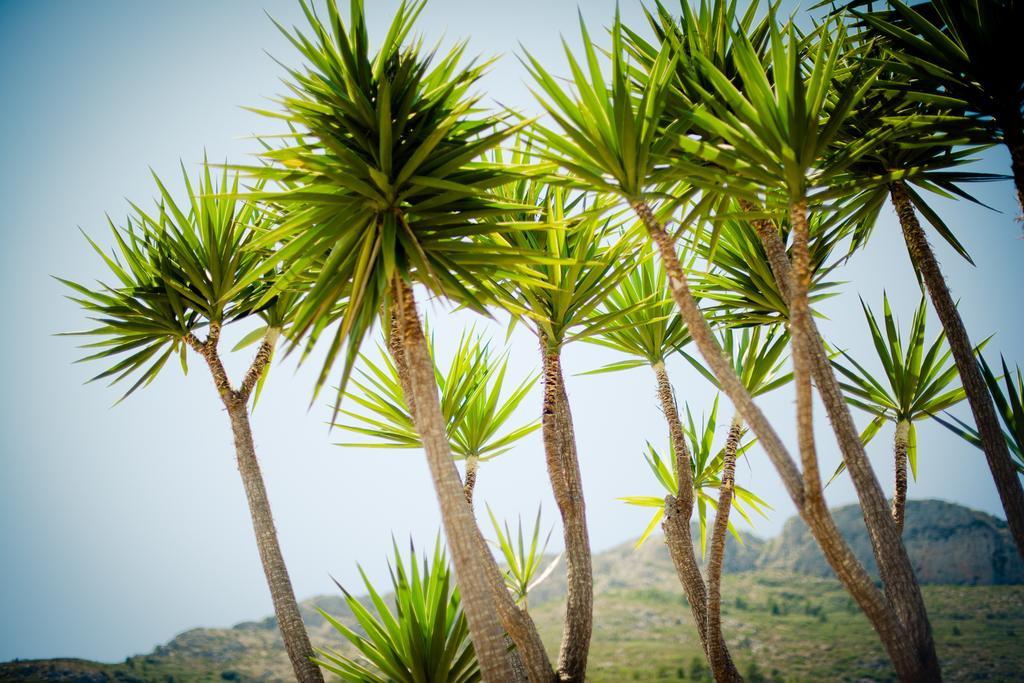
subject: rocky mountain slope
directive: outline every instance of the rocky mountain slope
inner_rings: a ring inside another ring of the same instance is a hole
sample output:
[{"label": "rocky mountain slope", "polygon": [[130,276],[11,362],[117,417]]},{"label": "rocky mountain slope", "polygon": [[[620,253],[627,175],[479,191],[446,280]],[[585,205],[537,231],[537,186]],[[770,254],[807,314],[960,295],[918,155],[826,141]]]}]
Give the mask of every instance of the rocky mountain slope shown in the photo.
[{"label": "rocky mountain slope", "polygon": [[[778,538],[767,541],[745,534],[742,546],[730,537],[726,552],[723,621],[737,661],[745,672],[766,676],[762,680],[892,680],[887,660],[865,619],[834,578],[802,522],[792,518]],[[1017,633],[1024,633],[1024,586],[1005,585],[1024,583],[1024,567],[1003,522],[985,514],[941,501],[911,501],[904,535],[912,560],[926,586],[925,593],[947,680],[1011,680],[1024,666]],[[670,679],[703,680],[698,644],[666,547],[660,538],[652,537],[638,550],[629,542],[595,555],[595,625],[590,679],[597,681]],[[149,653],[112,665],[73,660],[14,662],[0,665],[0,680],[75,681],[159,681],[288,680],[288,663],[272,617],[226,629],[191,629]],[[553,654],[557,653],[565,582],[558,570],[531,593],[529,608]],[[301,603],[314,645],[325,648],[347,647],[316,611],[317,606],[351,624],[350,616],[339,596],[321,596]],[[856,505],[834,510],[835,519],[863,562],[874,568],[870,546]]]}]

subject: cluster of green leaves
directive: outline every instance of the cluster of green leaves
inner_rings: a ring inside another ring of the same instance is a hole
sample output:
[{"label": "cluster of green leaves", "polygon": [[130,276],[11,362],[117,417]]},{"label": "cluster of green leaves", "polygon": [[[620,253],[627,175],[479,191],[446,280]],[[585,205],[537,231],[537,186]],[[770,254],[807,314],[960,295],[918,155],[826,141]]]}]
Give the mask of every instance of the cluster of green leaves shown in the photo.
[{"label": "cluster of green leaves", "polygon": [[181,167],[188,201],[179,204],[159,176],[153,175],[160,197],[153,212],[134,204],[123,228],[107,218],[116,248],[108,255],[90,238],[86,237],[116,280],[93,287],[57,278],[75,292],[69,297],[87,311],[97,327],[68,334],[99,338],[82,347],[93,351],[80,361],[109,360],[112,364],[92,380],[110,379],[113,384],[135,374],[135,381],[121,399],[153,381],[170,357],[177,353],[186,372],[187,337],[211,323],[221,325],[252,316],[261,316],[267,324],[281,328],[296,297],[293,293],[267,298],[269,252],[254,244],[271,219],[254,203],[238,199],[238,177],[225,170],[215,177],[207,163],[194,182]]},{"label": "cluster of green leaves", "polygon": [[923,296],[914,314],[905,348],[887,297],[883,296],[884,333],[867,303],[861,302],[877,356],[883,367],[884,375],[878,379],[845,351],[839,351],[846,363],[836,359],[832,360],[833,367],[846,379],[840,382],[849,403],[872,415],[873,419],[861,435],[863,443],[869,442],[885,422],[910,422],[907,455],[915,480],[917,475],[917,439],[915,422],[931,417],[963,400],[966,394],[959,384],[959,376],[942,332],[928,345],[925,338],[926,304]]},{"label": "cluster of green leaves", "polygon": [[894,73],[890,86],[910,93],[912,97],[942,108],[951,108],[980,122],[996,140],[1010,143],[1020,139],[1024,126],[1024,67],[1019,57],[1019,28],[1024,22],[1024,6],[1016,0],[930,0],[910,6],[898,0],[887,0],[888,8],[877,9],[867,0],[856,0],[849,5],[867,7],[868,11],[856,13],[870,33],[884,44]]},{"label": "cluster of green leaves", "polygon": [[[693,239],[694,249],[708,265],[708,269],[695,277],[694,290],[712,305],[705,308],[717,323],[734,326],[769,324],[789,320],[788,306],[776,281],[760,239],[747,220],[726,219],[717,222],[715,239],[708,239],[702,230]],[[809,220],[809,248],[812,277],[809,289],[809,301],[813,304],[838,294],[839,282],[826,279],[842,261],[832,258],[837,247],[849,232],[845,224],[826,221],[824,214],[814,213]],[[787,220],[781,223],[781,239],[788,242],[792,232]]]},{"label": "cluster of green leaves", "polygon": [[602,313],[617,320],[616,325],[586,339],[590,342],[631,356],[628,360],[614,362],[585,374],[605,373],[664,362],[667,355],[680,350],[691,341],[689,332],[668,292],[668,278],[664,269],[654,257],[653,249],[639,253],[639,258],[619,283],[617,288],[609,292],[601,307]]},{"label": "cluster of green leaves", "polygon": [[[521,516],[519,519],[516,533],[514,537],[507,521],[502,526],[488,506],[487,510],[496,536],[496,543],[507,566],[505,577],[506,584],[517,602],[525,606],[530,591],[550,575],[559,561],[561,555],[556,556],[542,571],[541,567],[552,531],[551,529],[540,544],[541,524],[541,510],[539,506],[531,532],[525,535]],[[525,540],[528,534],[530,540],[528,545]]]},{"label": "cluster of green leaves", "polygon": [[[691,465],[700,532],[701,554],[705,552],[707,536],[708,511],[717,509],[717,493],[721,483],[720,477],[724,463],[725,445],[715,449],[714,445],[717,425],[718,401],[717,395],[707,421],[702,417],[698,427],[688,405],[686,406],[687,422],[684,431],[691,453]],[[644,457],[649,467],[666,494],[678,497],[678,479],[674,449],[670,446],[668,457],[664,459],[648,441]],[[640,546],[657,527],[665,513],[665,498],[656,496],[628,496],[619,499],[629,504],[657,509],[636,545]],[[746,508],[763,515],[770,505],[748,489],[737,485],[734,490],[733,507],[748,524],[752,524]],[[741,458],[756,442],[752,439],[738,445],[736,457]],[[743,542],[730,520],[729,529],[739,542]]]},{"label": "cluster of green leaves", "polygon": [[423,1],[402,2],[377,52],[371,52],[362,0],[352,0],[348,24],[342,20],[335,0],[327,0],[327,21],[318,18],[306,0],[301,0],[309,31],[280,29],[305,60],[305,67],[288,69],[290,94],[278,101],[284,112],[260,112],[284,120],[297,134],[285,137],[285,145],[264,153],[270,164],[246,167],[256,177],[280,184],[284,188],[261,196],[273,201],[287,217],[257,240],[258,245],[279,245],[278,258],[286,266],[271,296],[295,282],[308,282],[308,293],[294,312],[294,338],[317,339],[332,321],[328,313],[345,302],[316,386],[319,390],[347,341],[339,390],[343,391],[363,339],[390,300],[395,276],[423,284],[434,294],[450,298],[483,313],[485,309],[480,294],[489,278],[523,273],[524,252],[474,238],[517,227],[501,222],[515,208],[492,190],[514,178],[512,169],[484,161],[483,154],[512,136],[523,123],[508,125],[505,117],[484,112],[469,90],[485,71],[487,62],[462,66],[465,42],[440,55],[409,36]]},{"label": "cluster of green leaves", "polygon": [[[438,365],[434,351],[433,337],[429,337],[431,354],[435,359],[435,374],[440,392],[440,400],[453,455],[457,458],[475,457],[482,461],[490,460],[507,452],[515,442],[539,428],[540,422],[538,418],[513,428],[505,427],[538,378],[536,374],[528,376],[506,393],[505,384],[509,352],[496,353],[484,335],[469,330],[463,334],[446,370]],[[343,446],[394,448],[419,448],[422,444],[405,400],[396,366],[384,349],[380,348],[380,360],[376,363],[362,354],[360,368],[351,381],[345,397],[361,409],[345,408],[340,412],[350,420],[335,425],[345,430],[370,437],[370,442],[339,444]]]},{"label": "cluster of green leaves", "polygon": [[[1002,376],[997,376],[984,358],[979,355],[978,361],[990,393],[994,401],[1002,423],[1004,437],[1008,448],[1015,458],[1018,471],[1024,474],[1024,377],[1019,366],[1014,374],[1008,367],[1005,358],[1001,358]],[[953,415],[947,413],[947,419],[935,416],[937,421],[976,447],[981,448],[981,441],[976,428]]]},{"label": "cluster of green leaves", "polygon": [[[605,217],[607,205],[599,200],[587,206],[588,195],[574,192],[531,176],[505,186],[500,192],[510,200],[528,208],[529,212],[516,217],[538,229],[510,232],[500,236],[502,246],[527,253],[544,255],[544,260],[532,265],[532,278],[511,278],[494,283],[491,292],[494,302],[512,314],[514,323],[521,322],[554,349],[572,341],[589,338],[602,331],[624,326],[629,310],[601,311],[601,305],[629,273],[636,260],[636,236],[613,217]],[[529,164],[530,149],[523,143],[512,152]]]},{"label": "cluster of green leaves", "polygon": [[469,634],[468,624],[461,608],[459,592],[438,537],[430,562],[424,557],[421,564],[414,547],[410,546],[408,561],[404,560],[396,544],[390,567],[394,612],[360,567],[360,573],[376,616],[358,599],[338,583],[347,604],[364,635],[358,633],[321,609],[320,614],[366,659],[364,663],[333,650],[319,650],[317,664],[348,682],[359,683],[421,683],[425,681],[444,683],[474,683],[481,680],[477,659]]},{"label": "cluster of green leaves", "polygon": [[[777,324],[736,329],[729,327],[722,328],[719,334],[719,342],[725,356],[729,359],[734,371],[751,396],[759,396],[779,388],[792,380],[792,372],[785,372],[789,337],[784,327]],[[720,389],[718,381],[711,371],[699,360],[685,351],[680,352],[698,372],[714,386]]]}]

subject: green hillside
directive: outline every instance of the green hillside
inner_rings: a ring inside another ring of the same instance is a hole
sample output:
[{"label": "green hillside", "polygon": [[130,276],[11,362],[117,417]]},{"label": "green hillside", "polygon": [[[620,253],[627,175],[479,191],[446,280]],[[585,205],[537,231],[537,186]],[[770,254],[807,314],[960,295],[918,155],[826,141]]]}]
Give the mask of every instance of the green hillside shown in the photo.
[{"label": "green hillside", "polygon": [[[806,545],[799,522],[791,520],[778,538],[766,542],[751,536],[742,547],[730,538],[723,589],[723,627],[734,656],[747,681],[893,681],[889,663],[863,615],[835,579],[820,575],[816,548]],[[946,681],[1018,681],[1024,662],[1019,634],[1024,634],[1024,585],[1019,585],[1020,558],[1006,553],[1005,523],[990,516],[938,501],[914,501],[908,509],[907,546],[926,580],[933,573],[949,583],[923,586]],[[591,652],[590,679],[597,682],[672,680],[709,680],[687,607],[662,539],[653,536],[640,550],[627,543],[597,554],[594,559],[595,591],[595,627]],[[288,680],[291,672],[273,618],[257,622],[246,622],[229,629],[192,629],[148,653],[114,665],[73,660],[16,662],[0,665],[0,681],[253,681]],[[530,609],[553,656],[558,652],[565,587],[558,571],[531,594]],[[323,596],[302,603],[314,646],[342,648],[342,642],[314,609],[317,605],[351,623],[339,597]],[[855,507],[836,509],[835,516],[846,536],[856,538],[861,526]],[[937,573],[932,569],[945,556],[947,568]]]}]

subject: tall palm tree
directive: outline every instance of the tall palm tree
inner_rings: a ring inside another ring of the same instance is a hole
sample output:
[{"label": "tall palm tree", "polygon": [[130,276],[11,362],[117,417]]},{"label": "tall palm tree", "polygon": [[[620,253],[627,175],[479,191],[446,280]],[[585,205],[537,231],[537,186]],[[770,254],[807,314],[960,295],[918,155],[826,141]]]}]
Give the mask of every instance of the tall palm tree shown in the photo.
[{"label": "tall palm tree", "polygon": [[[699,138],[681,138],[681,149],[700,163],[683,160],[677,164],[711,191],[723,191],[750,205],[765,205],[771,218],[774,207],[784,207],[794,231],[793,259],[774,268],[777,280],[788,282],[799,434],[805,482],[813,507],[826,514],[812,428],[811,375],[815,376],[819,393],[827,408],[860,501],[886,590],[899,596],[891,602],[917,661],[917,676],[936,677],[940,675],[928,618],[916,577],[892,520],[878,480],[864,452],[811,316],[807,292],[810,276],[808,204],[818,211],[835,211],[832,199],[850,194],[843,173],[886,134],[880,130],[844,145],[834,144],[843,124],[872,85],[878,71],[863,66],[864,45],[850,39],[841,23],[827,22],[804,37],[790,24],[781,29],[771,26],[768,59],[760,59],[753,45],[737,34],[733,39],[742,90],[713,64],[697,55],[693,64],[706,80],[718,83],[725,95],[716,102],[695,80],[691,85],[710,106],[694,111],[696,126],[707,133]],[[769,256],[782,252],[777,233],[764,236]]]},{"label": "tall palm tree", "polygon": [[453,300],[476,311],[486,310],[478,294],[491,276],[527,276],[521,251],[471,241],[479,235],[503,230],[497,222],[513,208],[492,191],[511,178],[506,169],[481,161],[481,155],[515,133],[515,127],[479,110],[477,97],[467,93],[488,65],[461,66],[465,43],[444,54],[423,51],[422,42],[409,37],[423,3],[418,0],[401,4],[377,52],[371,51],[362,1],[352,0],[349,21],[343,19],[334,0],[327,0],[324,20],[303,0],[309,31],[280,29],[302,56],[305,65],[288,70],[289,94],[279,99],[281,111],[265,113],[285,120],[296,133],[283,147],[266,152],[267,165],[248,168],[253,175],[288,185],[268,195],[283,211],[282,224],[259,239],[260,244],[282,243],[283,287],[311,265],[317,265],[315,278],[295,315],[295,337],[318,336],[324,329],[324,314],[344,301],[344,310],[330,340],[317,388],[321,387],[345,345],[339,392],[343,391],[363,340],[383,308],[396,324],[390,347],[424,448],[441,511],[443,526],[484,681],[512,680],[502,626],[514,640],[528,672],[539,680],[550,675],[550,664],[532,622],[519,612],[505,589],[503,577],[478,528],[453,460],[428,345],[421,325],[413,285],[420,284],[432,295]]},{"label": "tall palm tree", "polygon": [[[858,13],[872,36],[882,38],[892,60],[891,66],[898,76],[894,83],[897,88],[912,90],[944,108],[954,107],[978,122],[992,142],[1004,144],[1008,148],[1019,204],[1024,211],[1024,69],[1019,50],[1019,27],[1024,24],[1024,3],[1019,0],[928,0],[911,5],[895,0],[889,0],[890,10]],[[869,0],[859,0],[848,4],[865,5]]]},{"label": "tall palm tree", "polygon": [[905,348],[887,298],[883,296],[884,333],[870,308],[862,300],[862,305],[875,349],[884,371],[884,378],[880,381],[844,350],[840,352],[846,363],[833,359],[833,365],[847,379],[842,384],[849,403],[874,416],[862,435],[864,444],[871,440],[885,422],[890,421],[896,425],[893,449],[895,470],[892,515],[898,529],[902,532],[908,483],[907,470],[908,461],[915,480],[917,475],[917,442],[915,422],[928,418],[960,402],[965,396],[963,388],[952,384],[957,377],[956,365],[948,365],[950,350],[943,350],[946,336],[941,332],[926,350],[925,329],[926,307],[923,297],[914,315]]},{"label": "tall palm tree", "polygon": [[[543,384],[542,429],[545,456],[552,489],[563,523],[568,590],[565,619],[557,672],[562,681],[584,681],[593,620],[593,592],[592,563],[584,497],[572,416],[562,369],[562,352],[567,343],[588,337],[607,327],[623,323],[621,312],[601,313],[600,306],[630,270],[635,241],[631,233],[622,233],[616,222],[601,218],[597,210],[584,208],[585,197],[535,178],[525,178],[502,189],[508,201],[530,208],[515,218],[527,225],[546,226],[544,230],[522,229],[502,236],[503,244],[530,253],[542,253],[550,260],[534,267],[538,277],[528,279],[521,278],[497,284],[492,294],[494,302],[508,311],[537,337],[541,351]],[[530,164],[531,152],[520,146],[513,151],[514,162]]]},{"label": "tall palm tree", "polygon": [[[265,376],[278,338],[290,319],[294,295],[286,291],[259,304],[270,285],[274,252],[256,247],[257,236],[273,220],[260,210],[231,196],[238,192],[238,178],[230,179],[227,171],[216,179],[206,164],[194,186],[183,169],[188,202],[179,204],[154,173],[160,197],[156,212],[147,212],[135,204],[124,228],[110,224],[116,247],[110,256],[90,239],[117,283],[87,287],[68,280],[60,280],[76,292],[71,298],[82,306],[99,325],[78,334],[99,338],[84,347],[92,350],[84,359],[112,362],[110,367],[92,379],[135,380],[122,399],[154,380],[169,359],[177,355],[186,370],[189,347],[205,361],[232,426],[238,467],[245,490],[258,549],[282,638],[297,680],[304,683],[323,681],[319,668],[312,661],[313,651],[304,626],[280,547],[254,445],[248,406],[255,389]],[[225,324],[262,319],[262,341],[239,385],[233,385],[223,364],[219,343]],[[198,336],[205,327],[205,340]]]},{"label": "tall palm tree", "polygon": [[[539,377],[534,373],[512,388],[511,394],[504,390],[508,353],[496,354],[485,335],[467,330],[463,335],[446,369],[439,364],[431,341],[431,356],[434,360],[442,412],[446,419],[446,428],[453,456],[465,462],[464,490],[467,501],[472,505],[479,464],[507,453],[515,442],[540,428],[539,418],[508,429],[506,425]],[[357,406],[357,410],[343,407],[341,412],[347,419],[334,426],[371,438],[371,442],[349,442],[338,444],[342,446],[397,448],[422,448],[422,443],[402,391],[402,382],[395,364],[381,348],[381,359],[376,363],[362,354],[358,376],[351,379],[346,398]]]},{"label": "tall palm tree", "polygon": [[[663,125],[662,116],[680,55],[664,44],[645,75],[643,92],[630,81],[633,74],[624,62],[621,23],[617,19],[612,28],[611,87],[606,84],[595,49],[583,28],[587,71],[569,54],[573,74],[571,91],[562,86],[532,57],[527,64],[542,92],[541,101],[561,130],[542,135],[554,159],[581,181],[618,195],[638,214],[657,247],[670,278],[672,294],[704,359],[764,447],[794,501],[835,570],[871,620],[901,676],[918,681],[939,676],[930,627],[913,570],[890,517],[887,503],[864,453],[837,384],[829,398],[846,421],[844,457],[849,459],[884,579],[891,596],[883,596],[840,535],[825,504],[811,435],[808,348],[814,346],[806,297],[809,269],[806,244],[808,191],[819,188],[857,156],[857,148],[830,156],[822,174],[809,174],[809,164],[818,164],[841,122],[873,79],[846,75],[839,89],[844,96],[831,96],[840,54],[848,49],[842,32],[816,31],[822,45],[808,53],[794,29],[772,28],[772,52],[782,89],[763,88],[767,69],[744,36],[733,33],[733,43],[744,45],[737,59],[756,89],[757,103],[771,120],[759,121],[756,107],[726,79],[717,79],[722,94],[707,94],[708,107],[716,102],[740,109],[741,118],[729,120],[730,112],[695,109],[685,120]],[[792,290],[789,298],[794,331],[800,327],[794,359],[798,366],[799,421],[805,477],[801,475],[789,453],[728,364],[695,301],[675,251],[673,240],[653,211],[650,202],[665,198],[664,186],[682,175],[688,176],[703,186],[751,201],[792,208],[796,273],[800,291]],[[696,127],[720,129],[715,142],[702,142],[681,134]],[[765,133],[773,138],[766,148],[760,140],[752,150],[748,136]],[[714,143],[725,134],[752,158],[740,157],[740,149]],[[694,58],[708,77],[715,78],[715,63]],[[817,117],[827,113],[830,123],[820,125]]]},{"label": "tall palm tree", "polygon": [[[935,254],[917,215],[924,216],[941,238],[966,260],[971,259],[951,228],[928,203],[919,189],[978,203],[963,187],[965,183],[998,180],[1001,176],[962,170],[984,139],[969,120],[923,105],[888,85],[872,89],[854,115],[847,120],[839,134],[843,141],[855,141],[874,130],[889,129],[889,133],[847,168],[851,186],[850,203],[859,217],[853,245],[859,246],[869,239],[879,210],[888,198],[896,211],[912,265],[925,286],[949,342],[1000,498],[1019,551],[1024,555],[1024,489],[1015,473],[1012,460],[1001,434],[995,407],[974,357],[974,347]],[[889,83],[900,77],[898,71],[882,71]],[[941,127],[930,123],[938,111]]]}]

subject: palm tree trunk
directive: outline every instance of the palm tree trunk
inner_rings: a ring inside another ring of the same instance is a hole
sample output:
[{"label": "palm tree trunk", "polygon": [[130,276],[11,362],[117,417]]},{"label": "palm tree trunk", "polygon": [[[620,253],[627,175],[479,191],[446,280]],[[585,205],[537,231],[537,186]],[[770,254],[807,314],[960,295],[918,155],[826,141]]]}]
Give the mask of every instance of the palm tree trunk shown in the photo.
[{"label": "palm tree trunk", "polygon": [[1008,525],[1022,557],[1024,557],[1024,492],[1001,430],[991,396],[977,363],[972,344],[933,251],[917,218],[903,181],[890,184],[890,196],[899,218],[911,259],[921,274],[935,310],[941,322],[959,373],[977,427],[980,440],[1007,518]]},{"label": "palm tree trunk", "polygon": [[904,523],[906,499],[908,483],[907,470],[907,460],[908,438],[910,423],[906,420],[902,420],[897,423],[894,442],[895,479],[892,506],[892,516],[898,531],[902,533]]},{"label": "palm tree trunk", "polygon": [[543,385],[542,432],[548,472],[555,500],[561,514],[566,552],[566,566],[568,590],[565,619],[558,666],[558,676],[560,681],[584,681],[593,623],[593,588],[592,561],[585,512],[585,506],[573,424],[560,362],[560,349],[551,345],[542,337]]},{"label": "palm tree trunk", "polygon": [[433,365],[422,329],[411,288],[396,275],[396,299],[404,363],[408,376],[413,418],[423,444],[441,511],[442,521],[471,635],[484,681],[497,683],[511,680],[513,675],[507,655],[503,631],[486,578],[478,527],[464,494],[463,485],[453,461],[438,397]]},{"label": "palm tree trunk", "polygon": [[[902,624],[912,636],[924,667],[933,676],[939,675],[930,623],[916,576],[891,516],[891,510],[864,449],[847,403],[829,361],[812,315],[806,315],[797,322],[805,328],[805,338],[811,340],[808,346],[815,385],[825,407],[841,453],[857,492],[862,513],[888,599]],[[753,219],[752,223],[764,248],[775,278],[786,301],[791,299],[793,288],[793,274],[788,255],[773,221],[765,219]],[[744,211],[753,212],[757,209],[748,202],[740,202]]]},{"label": "palm tree trunk", "polygon": [[[893,611],[892,606],[877,588],[842,537],[822,499],[806,501],[802,477],[787,450],[724,356],[693,296],[675,250],[674,243],[644,200],[634,200],[631,205],[656,245],[669,278],[671,294],[698,348],[725,393],[757,437],[779,475],[789,495],[817,541],[830,565],[871,622],[901,679],[909,681],[933,680],[912,646],[907,641],[905,630]],[[891,528],[891,519],[886,508],[886,518]]]},{"label": "palm tree trunk", "polygon": [[[658,362],[652,366],[656,376],[660,403],[667,422],[674,453],[677,478],[677,496],[667,496],[666,501],[666,515],[662,526],[668,548],[680,582],[687,597],[702,646],[717,680],[737,681],[741,679],[719,630],[716,643],[712,646],[708,624],[708,594],[693,547],[691,525],[694,495],[690,453],[684,435],[673,390],[663,362]],[[710,658],[713,651],[719,653],[715,661]]]},{"label": "palm tree trunk", "polygon": [[249,395],[270,359],[278,333],[272,330],[261,345],[238,391],[233,389],[217,351],[220,329],[218,323],[211,323],[209,336],[204,344],[191,335],[186,340],[206,361],[217,389],[230,419],[236,451],[237,466],[244,486],[260,559],[271,595],[275,615],[285,648],[291,662],[296,679],[302,683],[323,683],[320,667],[313,662],[314,652],[302,619],[277,537],[266,490],[256,454],[248,412]]},{"label": "palm tree trunk", "polygon": [[1023,215],[1024,217],[1024,133],[1020,129],[1020,115],[1018,110],[1017,115],[1012,114],[1003,121],[1011,121],[1002,125],[1005,131],[1005,143],[1011,156],[1011,172],[1014,179],[1017,197]]},{"label": "palm tree trunk", "polygon": [[453,461],[438,397],[435,375],[411,287],[397,274],[393,283],[395,306],[392,316],[389,348],[395,361],[406,402],[423,443],[441,510],[443,525],[473,642],[485,681],[499,683],[518,679],[506,646],[505,631],[517,645],[516,652],[533,683],[550,683],[553,671],[534,624],[514,603],[495,560],[481,533],[465,496],[464,486]]},{"label": "palm tree trunk", "polygon": [[732,664],[721,627],[721,580],[725,545],[735,481],[735,470],[736,456],[742,432],[742,419],[738,414],[733,417],[728,434],[723,455],[723,465],[718,503],[709,552],[707,594],[707,629],[708,657],[716,682],[742,680]]},{"label": "palm tree trunk", "polygon": [[464,496],[472,509],[473,504],[473,496],[477,477],[478,461],[478,457],[470,454],[466,459],[465,471]]}]

